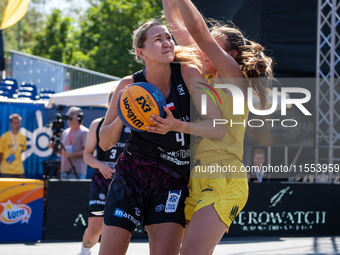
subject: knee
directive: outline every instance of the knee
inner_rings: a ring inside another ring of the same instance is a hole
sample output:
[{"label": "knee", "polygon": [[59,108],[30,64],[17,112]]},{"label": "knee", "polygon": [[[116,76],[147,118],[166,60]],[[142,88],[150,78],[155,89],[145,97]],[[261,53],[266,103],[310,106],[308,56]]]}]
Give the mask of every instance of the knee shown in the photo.
[{"label": "knee", "polygon": [[101,234],[102,230],[102,226],[92,225],[90,225],[87,229],[88,234],[91,236],[99,236]]}]

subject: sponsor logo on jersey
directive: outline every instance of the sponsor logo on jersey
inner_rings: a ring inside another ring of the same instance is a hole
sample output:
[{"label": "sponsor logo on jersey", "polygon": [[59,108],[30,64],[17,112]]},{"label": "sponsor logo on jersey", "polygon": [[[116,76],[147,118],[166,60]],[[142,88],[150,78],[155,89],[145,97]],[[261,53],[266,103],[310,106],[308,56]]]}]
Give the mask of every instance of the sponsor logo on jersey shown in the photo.
[{"label": "sponsor logo on jersey", "polygon": [[161,153],[161,158],[165,159],[166,160],[170,161],[176,164],[177,165],[189,165],[189,161],[181,161],[175,158],[173,158],[163,153]]},{"label": "sponsor logo on jersey", "polygon": [[99,204],[100,205],[105,205],[105,201],[97,200],[90,200],[89,203],[89,205]]},{"label": "sponsor logo on jersey", "polygon": [[177,86],[177,88],[179,95],[185,95],[185,92],[182,84],[181,84]]},{"label": "sponsor logo on jersey", "polygon": [[141,216],[141,210],[139,208],[135,207],[135,215],[137,216]]},{"label": "sponsor logo on jersey", "polygon": [[230,220],[233,221],[236,217],[237,215],[239,210],[239,206],[235,205],[234,205],[229,215]]},{"label": "sponsor logo on jersey", "polygon": [[131,215],[118,208],[116,208],[114,213],[113,215],[118,217],[121,218],[125,218],[132,222],[136,225],[139,225],[140,223],[141,222],[136,219]]},{"label": "sponsor logo on jersey", "polygon": [[156,206],[155,210],[156,212],[160,212],[164,210],[164,208],[165,208],[163,204],[160,204]]}]

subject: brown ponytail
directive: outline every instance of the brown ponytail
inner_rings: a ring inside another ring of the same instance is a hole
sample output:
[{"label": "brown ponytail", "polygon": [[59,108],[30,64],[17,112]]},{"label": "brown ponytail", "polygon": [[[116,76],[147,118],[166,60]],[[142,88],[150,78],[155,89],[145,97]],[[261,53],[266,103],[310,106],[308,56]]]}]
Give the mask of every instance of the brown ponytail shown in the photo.
[{"label": "brown ponytail", "polygon": [[211,31],[212,35],[217,39],[223,39],[226,51],[236,51],[238,54],[234,58],[240,66],[244,76],[247,78],[257,78],[249,80],[253,89],[253,93],[260,99],[260,108],[264,109],[269,102],[268,95],[268,90],[270,90],[273,77],[273,69],[272,71],[273,62],[272,58],[265,55],[263,46],[255,42],[246,39],[241,32],[241,31],[236,28],[223,25],[213,20],[209,20],[209,24],[213,24]]}]

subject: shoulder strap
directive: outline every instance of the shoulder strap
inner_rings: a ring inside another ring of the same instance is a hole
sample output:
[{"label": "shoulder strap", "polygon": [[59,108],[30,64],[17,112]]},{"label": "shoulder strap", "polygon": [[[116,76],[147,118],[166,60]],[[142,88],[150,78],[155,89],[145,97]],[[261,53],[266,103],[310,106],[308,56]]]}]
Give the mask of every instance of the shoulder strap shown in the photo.
[{"label": "shoulder strap", "polygon": [[100,140],[99,139],[99,132],[102,125],[105,119],[104,117],[103,117],[98,124],[96,131],[97,144],[98,142],[98,145]]}]

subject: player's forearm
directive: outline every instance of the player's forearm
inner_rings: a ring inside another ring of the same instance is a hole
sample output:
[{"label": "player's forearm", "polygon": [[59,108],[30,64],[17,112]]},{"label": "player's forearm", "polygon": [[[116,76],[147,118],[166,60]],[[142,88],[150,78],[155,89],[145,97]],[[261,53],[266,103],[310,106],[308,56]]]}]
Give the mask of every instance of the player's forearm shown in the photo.
[{"label": "player's forearm", "polygon": [[194,44],[195,44],[195,42],[185,27],[185,25],[180,12],[175,1],[176,0],[162,0],[163,4],[163,8],[165,16],[168,26],[171,31],[178,45],[187,46]]},{"label": "player's forearm", "polygon": [[195,36],[196,37],[198,37],[204,35],[204,33],[209,33],[209,31],[202,16],[190,0],[175,0],[186,28],[194,39],[196,40]]},{"label": "player's forearm", "polygon": [[120,137],[121,131],[124,125],[118,116],[114,121],[106,125],[101,127],[99,135],[100,139],[100,141],[99,146],[105,151],[109,149],[118,143]]},{"label": "player's forearm", "polygon": [[99,168],[103,163],[93,156],[93,154],[88,152],[89,153],[84,152],[84,161],[90,166],[94,168],[100,169]]}]

